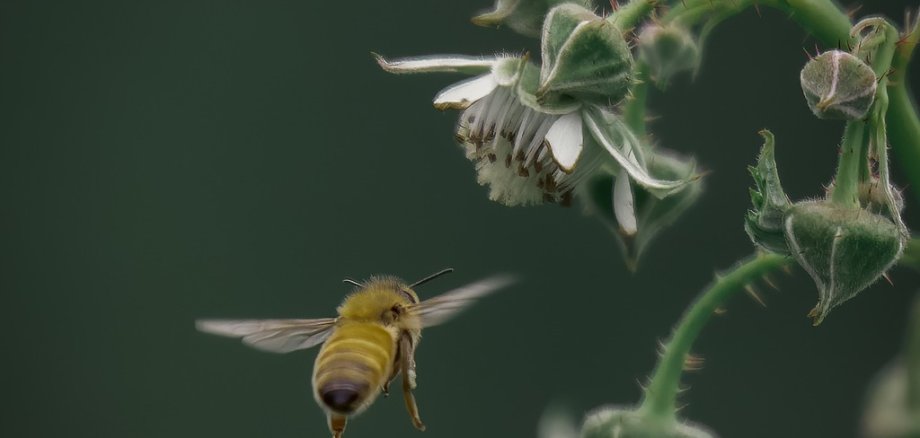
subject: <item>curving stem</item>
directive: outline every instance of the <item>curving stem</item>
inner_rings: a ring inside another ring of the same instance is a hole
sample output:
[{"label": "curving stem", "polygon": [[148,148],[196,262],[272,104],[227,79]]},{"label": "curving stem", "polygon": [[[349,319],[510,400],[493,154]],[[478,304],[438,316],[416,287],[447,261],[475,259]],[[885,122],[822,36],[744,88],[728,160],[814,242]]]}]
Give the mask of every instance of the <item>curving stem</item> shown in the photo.
[{"label": "curving stem", "polygon": [[642,414],[665,420],[674,419],[681,374],[692,345],[712,314],[737,292],[770,272],[786,266],[791,261],[787,257],[775,254],[758,254],[738,264],[728,273],[716,279],[709,288],[702,293],[686,312],[673,331],[672,336],[667,342],[650,381],[639,409]]}]

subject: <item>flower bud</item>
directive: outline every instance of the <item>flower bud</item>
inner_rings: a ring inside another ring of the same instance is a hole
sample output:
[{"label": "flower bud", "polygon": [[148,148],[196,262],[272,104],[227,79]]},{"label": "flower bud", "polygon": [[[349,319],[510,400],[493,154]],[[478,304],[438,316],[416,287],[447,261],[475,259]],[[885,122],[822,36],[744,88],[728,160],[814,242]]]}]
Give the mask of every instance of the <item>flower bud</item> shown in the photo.
[{"label": "flower bud", "polygon": [[677,422],[670,419],[663,419],[642,415],[639,411],[610,407],[604,407],[588,414],[583,424],[581,438],[711,438],[716,435],[706,429],[697,425]]},{"label": "flower bud", "polygon": [[745,220],[745,230],[755,244],[769,251],[784,254],[789,254],[784,233],[784,217],[791,204],[780,183],[774,156],[774,137],[770,131],[764,130],[759,133],[764,137],[764,143],[756,167],[749,167],[749,171],[754,179],[756,188],[751,189],[750,193],[754,209],[748,211]]},{"label": "flower bud", "polygon": [[862,209],[847,208],[829,202],[808,201],[795,204],[788,211],[785,222],[785,232],[790,251],[804,269],[811,275],[819,290],[819,301],[809,315],[817,326],[821,323],[830,310],[848,300],[873,283],[897,261],[903,250],[906,240],[900,228],[887,218]]},{"label": "flower bud", "polygon": [[678,25],[669,24],[665,25],[654,23],[649,23],[643,27],[638,36],[638,56],[649,68],[651,79],[662,89],[666,87],[673,76],[684,71],[694,71],[698,68],[701,58],[701,52],[698,43],[688,30]]},{"label": "flower bud", "polygon": [[589,0],[497,0],[493,10],[483,13],[472,18],[472,22],[477,25],[487,27],[496,27],[502,25],[506,25],[514,31],[525,36],[538,37],[542,29],[544,19],[551,8],[564,3],[572,3],[587,7],[591,4]]},{"label": "flower bud", "polygon": [[627,94],[633,62],[632,55],[620,29],[614,24],[602,19],[583,7],[572,4],[563,4],[552,9],[547,16],[543,29],[541,47],[543,60],[537,97],[549,102],[570,97],[602,105],[618,103]]},{"label": "flower bud", "polygon": [[832,50],[823,53],[808,62],[802,70],[800,76],[801,85],[809,107],[819,119],[841,119],[850,121],[864,119],[873,102],[877,85],[877,78],[871,67],[854,55],[838,50]]}]

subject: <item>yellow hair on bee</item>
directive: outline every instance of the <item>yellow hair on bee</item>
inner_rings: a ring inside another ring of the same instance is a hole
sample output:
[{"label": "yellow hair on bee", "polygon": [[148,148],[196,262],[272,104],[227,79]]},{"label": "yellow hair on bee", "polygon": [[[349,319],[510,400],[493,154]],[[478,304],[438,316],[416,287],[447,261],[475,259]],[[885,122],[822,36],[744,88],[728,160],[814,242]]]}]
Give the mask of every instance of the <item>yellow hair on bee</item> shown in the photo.
[{"label": "yellow hair on bee", "polygon": [[372,277],[361,288],[347,296],[337,310],[340,317],[360,321],[380,321],[382,313],[398,305],[403,306],[413,304],[412,297],[417,301],[417,296],[400,280],[394,277]]}]

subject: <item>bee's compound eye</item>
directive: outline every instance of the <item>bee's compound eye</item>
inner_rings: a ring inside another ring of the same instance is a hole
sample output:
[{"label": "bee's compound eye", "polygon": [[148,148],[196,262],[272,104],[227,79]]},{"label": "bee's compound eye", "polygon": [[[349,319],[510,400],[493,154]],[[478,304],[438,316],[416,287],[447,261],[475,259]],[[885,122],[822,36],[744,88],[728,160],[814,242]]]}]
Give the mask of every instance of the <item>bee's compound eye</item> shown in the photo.
[{"label": "bee's compound eye", "polygon": [[418,300],[413,294],[408,291],[404,289],[400,289],[399,291],[410,303],[417,304]]}]

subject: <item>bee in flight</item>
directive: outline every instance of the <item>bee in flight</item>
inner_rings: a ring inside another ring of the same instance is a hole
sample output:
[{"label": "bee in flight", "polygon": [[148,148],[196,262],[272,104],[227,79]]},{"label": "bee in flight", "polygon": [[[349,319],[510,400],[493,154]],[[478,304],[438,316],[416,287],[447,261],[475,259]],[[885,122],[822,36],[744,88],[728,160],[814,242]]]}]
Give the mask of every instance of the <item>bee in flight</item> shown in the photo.
[{"label": "bee in flight", "polygon": [[413,288],[452,271],[445,269],[408,285],[395,277],[373,277],[363,283],[348,279],[343,281],[356,287],[337,309],[338,317],[315,319],[222,320],[196,320],[196,329],[207,333],[242,339],[243,343],[260,350],[277,353],[286,353],[323,344],[315,360],[312,378],[313,393],[317,402],[326,413],[330,430],[335,438],[341,438],[348,418],[361,412],[373,403],[381,392],[388,395],[389,384],[401,373],[403,395],[408,412],[415,427],[425,431],[412,391],[417,386],[414,353],[420,340],[421,329],[445,322],[477,299],[510,284],[514,280],[509,276],[496,276],[475,282],[421,302]]}]

